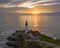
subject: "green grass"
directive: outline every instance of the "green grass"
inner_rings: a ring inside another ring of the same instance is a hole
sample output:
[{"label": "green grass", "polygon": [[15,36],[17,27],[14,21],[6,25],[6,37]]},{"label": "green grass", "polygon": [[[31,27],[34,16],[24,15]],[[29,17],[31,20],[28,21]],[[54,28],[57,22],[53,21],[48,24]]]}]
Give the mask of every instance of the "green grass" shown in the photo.
[{"label": "green grass", "polygon": [[55,48],[52,46],[48,46],[45,48]]},{"label": "green grass", "polygon": [[60,42],[56,40],[52,39],[52,38],[45,35],[41,35],[40,38],[41,42],[42,41],[48,42],[53,44],[58,45],[60,46]]}]

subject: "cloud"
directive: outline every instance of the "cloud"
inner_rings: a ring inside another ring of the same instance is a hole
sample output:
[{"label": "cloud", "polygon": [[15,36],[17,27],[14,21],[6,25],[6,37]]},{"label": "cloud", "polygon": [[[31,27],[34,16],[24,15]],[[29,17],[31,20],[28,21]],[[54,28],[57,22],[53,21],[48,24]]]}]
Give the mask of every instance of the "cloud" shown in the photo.
[{"label": "cloud", "polygon": [[39,15],[44,16],[60,16],[60,12],[53,12],[49,13],[42,13]]},{"label": "cloud", "polygon": [[0,0],[0,4],[3,4],[8,3],[12,0]]},{"label": "cloud", "polygon": [[[20,8],[16,8],[14,7],[14,8],[0,8],[0,16],[32,16],[32,14],[31,13],[26,13],[26,12],[29,12],[30,9],[27,8],[22,8],[21,6]],[[57,11],[49,12],[49,13],[47,12],[47,13],[41,13],[39,14],[40,16],[60,16],[60,12]],[[18,13],[18,11],[23,11]],[[50,7],[49,7],[50,8]],[[58,10],[58,9],[57,10]],[[25,13],[24,13],[25,12]]]},{"label": "cloud", "polygon": [[60,1],[60,0],[53,0],[56,1]]},{"label": "cloud", "polygon": [[44,9],[46,11],[56,12],[60,12],[60,4],[53,4],[55,5],[51,5],[41,6],[38,7]]},{"label": "cloud", "polygon": [[[28,7],[26,8],[32,8],[36,6],[38,5],[36,4],[40,5],[44,6],[42,5],[46,6],[47,5],[60,4],[60,0],[0,0],[0,7],[6,7],[4,8],[15,7],[26,7],[24,8]],[[2,3],[2,4],[1,5],[1,3]],[[5,3],[7,4],[4,4]]]},{"label": "cloud", "polygon": [[[20,16],[27,15],[31,15],[27,13],[23,13],[23,12],[27,12],[31,9],[27,8],[20,7],[16,8],[18,7],[15,7],[11,8],[0,8],[0,16],[18,16],[22,15]],[[20,11],[22,12],[19,12]]]},{"label": "cloud", "polygon": [[[36,9],[39,11],[44,10],[42,11],[50,12],[48,11],[55,12],[60,12],[60,0],[0,0],[0,14],[10,14],[8,13],[12,14],[16,14],[14,13],[18,14],[15,12],[19,11],[26,12],[31,12],[31,10],[35,8]],[[25,14],[24,12],[23,14]]]}]

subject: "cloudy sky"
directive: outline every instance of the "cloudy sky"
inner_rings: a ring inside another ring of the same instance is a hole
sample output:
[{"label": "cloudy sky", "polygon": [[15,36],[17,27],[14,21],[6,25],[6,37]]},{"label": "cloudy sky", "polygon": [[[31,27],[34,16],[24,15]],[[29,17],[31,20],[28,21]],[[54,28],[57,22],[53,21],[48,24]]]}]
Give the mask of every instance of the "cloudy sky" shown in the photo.
[{"label": "cloudy sky", "polygon": [[[55,14],[56,16],[56,14],[60,15],[60,0],[0,0],[0,16],[9,15],[14,15],[12,16],[17,15],[15,16],[23,14],[26,15],[26,14],[29,15],[34,12],[37,12],[41,14],[41,13],[45,15],[46,15],[48,12],[48,15]],[[46,14],[45,14],[45,13],[46,13]]]}]

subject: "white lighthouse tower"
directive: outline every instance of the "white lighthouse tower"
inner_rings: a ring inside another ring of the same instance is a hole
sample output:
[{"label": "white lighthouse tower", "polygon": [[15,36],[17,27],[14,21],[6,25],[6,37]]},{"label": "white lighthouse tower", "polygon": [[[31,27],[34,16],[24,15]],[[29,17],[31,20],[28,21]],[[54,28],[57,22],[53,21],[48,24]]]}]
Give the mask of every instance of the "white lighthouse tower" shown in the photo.
[{"label": "white lighthouse tower", "polygon": [[28,23],[26,19],[25,26],[25,33],[26,35],[28,31],[29,33],[28,27]]}]

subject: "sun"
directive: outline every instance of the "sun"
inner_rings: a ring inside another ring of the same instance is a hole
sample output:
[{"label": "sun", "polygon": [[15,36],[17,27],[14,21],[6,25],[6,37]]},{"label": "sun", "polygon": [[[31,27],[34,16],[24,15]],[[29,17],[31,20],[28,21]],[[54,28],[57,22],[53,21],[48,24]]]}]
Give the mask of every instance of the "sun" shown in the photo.
[{"label": "sun", "polygon": [[36,12],[31,12],[34,14],[38,14],[40,12],[34,11]]}]

